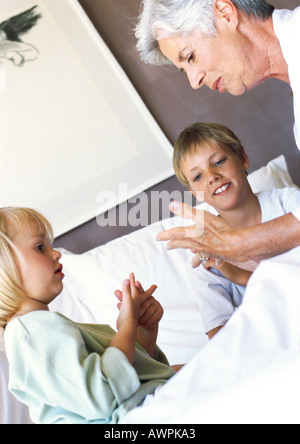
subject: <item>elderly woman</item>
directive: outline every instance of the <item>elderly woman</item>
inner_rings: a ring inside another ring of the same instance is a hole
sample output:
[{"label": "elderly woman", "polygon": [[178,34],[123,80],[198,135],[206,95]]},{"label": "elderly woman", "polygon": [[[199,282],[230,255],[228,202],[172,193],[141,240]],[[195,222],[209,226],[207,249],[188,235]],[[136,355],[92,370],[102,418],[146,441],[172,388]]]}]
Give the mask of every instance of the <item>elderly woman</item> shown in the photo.
[{"label": "elderly woman", "polygon": [[[143,61],[157,65],[172,63],[186,73],[193,88],[199,88],[205,85],[222,93],[226,91],[234,95],[240,95],[271,77],[277,78],[291,85],[294,96],[295,127],[294,131],[297,144],[300,150],[300,67],[298,53],[298,46],[300,39],[300,7],[294,11],[284,10],[277,10],[265,0],[143,0],[143,7],[136,33],[138,40],[137,47]],[[232,261],[244,262],[256,258],[262,259],[280,254],[300,245],[300,208],[296,211],[268,223],[245,229],[234,229],[219,218],[205,213],[205,228],[200,226],[203,219],[202,214],[191,208],[175,204],[172,209],[177,214],[195,220],[197,227],[180,228],[161,233],[157,240],[170,240],[168,248],[190,248],[201,253],[201,256],[222,258]]]}]

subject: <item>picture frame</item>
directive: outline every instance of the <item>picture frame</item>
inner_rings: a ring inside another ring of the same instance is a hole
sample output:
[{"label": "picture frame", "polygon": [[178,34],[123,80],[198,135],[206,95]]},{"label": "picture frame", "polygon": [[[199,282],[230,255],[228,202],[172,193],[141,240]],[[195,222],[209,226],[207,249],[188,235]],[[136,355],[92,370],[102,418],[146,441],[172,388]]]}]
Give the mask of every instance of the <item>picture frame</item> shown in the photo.
[{"label": "picture frame", "polygon": [[[0,130],[2,137],[0,171],[0,206],[23,206],[35,208],[43,213],[51,222],[57,237],[81,225],[172,176],[172,146],[156,122],[126,75],[100,36],[77,0],[0,0],[0,64],[2,84],[0,91]],[[28,24],[18,26],[22,30],[17,40],[9,36],[9,21],[13,18],[16,23],[19,17]]]}]

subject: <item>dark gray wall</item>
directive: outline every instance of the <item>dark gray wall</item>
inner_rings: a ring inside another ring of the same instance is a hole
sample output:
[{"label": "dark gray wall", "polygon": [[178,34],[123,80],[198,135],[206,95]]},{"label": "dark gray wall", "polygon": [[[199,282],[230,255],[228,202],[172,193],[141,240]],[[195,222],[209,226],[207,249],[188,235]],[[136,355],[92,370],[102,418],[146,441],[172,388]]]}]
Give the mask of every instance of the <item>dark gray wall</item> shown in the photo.
[{"label": "dark gray wall", "polygon": [[[293,120],[292,95],[290,86],[273,78],[241,97],[233,97],[228,94],[221,95],[206,88],[195,91],[191,89],[186,77],[175,68],[169,67],[151,67],[140,62],[135,46],[134,25],[139,12],[140,0],[80,0],[81,5],[141,96],[150,111],[173,145],[179,133],[186,125],[196,121],[215,121],[229,126],[240,138],[249,155],[251,163],[250,172],[265,164],[271,159],[283,153],[285,154],[291,174],[295,182],[300,186],[300,153],[296,147],[293,135]],[[100,228],[94,220],[56,240],[56,244],[78,253],[85,251],[134,230],[130,227]],[[182,189],[175,177],[171,178],[151,190],[166,190]],[[300,5],[300,0],[273,0],[274,6],[292,9]]]}]

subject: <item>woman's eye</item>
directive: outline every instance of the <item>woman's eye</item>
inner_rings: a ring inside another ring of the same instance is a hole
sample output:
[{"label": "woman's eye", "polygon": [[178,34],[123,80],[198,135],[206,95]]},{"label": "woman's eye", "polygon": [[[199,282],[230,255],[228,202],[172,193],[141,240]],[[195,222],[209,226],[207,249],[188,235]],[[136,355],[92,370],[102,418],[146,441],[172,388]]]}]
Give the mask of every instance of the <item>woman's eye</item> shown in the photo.
[{"label": "woman's eye", "polygon": [[188,57],[187,59],[188,63],[191,63],[194,59],[194,55],[192,52]]}]

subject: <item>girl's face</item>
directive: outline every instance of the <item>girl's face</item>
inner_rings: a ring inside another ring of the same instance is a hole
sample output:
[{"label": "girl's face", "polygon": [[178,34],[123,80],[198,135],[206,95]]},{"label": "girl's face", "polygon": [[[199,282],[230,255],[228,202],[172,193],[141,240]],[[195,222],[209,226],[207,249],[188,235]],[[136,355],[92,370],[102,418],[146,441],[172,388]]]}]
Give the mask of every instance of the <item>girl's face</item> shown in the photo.
[{"label": "girl's face", "polygon": [[240,204],[244,203],[247,196],[251,191],[245,171],[249,166],[248,156],[243,152],[243,160],[226,145],[217,146],[209,143],[205,143],[198,147],[192,152],[182,161],[181,166],[183,172],[189,183],[191,192],[197,197],[198,193],[199,201],[203,200],[200,193],[204,193],[204,199],[206,203],[214,207],[220,213],[238,208]]},{"label": "girl's face", "polygon": [[59,262],[61,254],[53,249],[44,229],[40,227],[36,222],[29,222],[23,231],[17,233],[14,237],[14,244],[17,249],[17,253],[23,284],[27,294],[33,300],[47,305],[51,302],[61,293],[63,286],[62,282],[64,275],[62,272],[62,266]]}]

